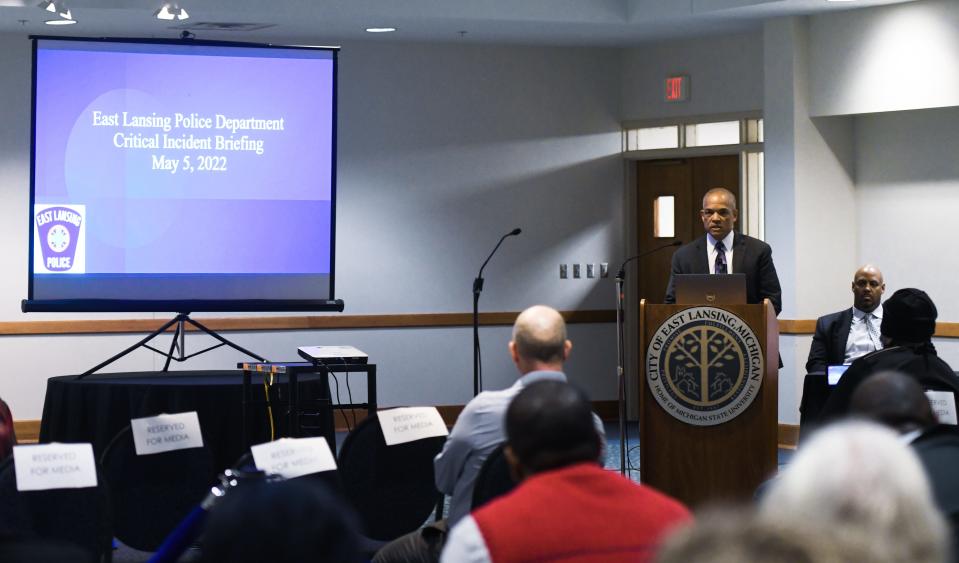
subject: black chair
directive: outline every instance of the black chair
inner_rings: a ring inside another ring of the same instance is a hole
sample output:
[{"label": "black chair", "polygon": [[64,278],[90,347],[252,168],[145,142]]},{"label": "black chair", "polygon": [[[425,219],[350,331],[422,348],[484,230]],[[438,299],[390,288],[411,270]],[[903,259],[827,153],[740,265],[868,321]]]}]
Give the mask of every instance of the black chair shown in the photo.
[{"label": "black chair", "polygon": [[509,466],[503,451],[505,445],[501,444],[494,449],[483,463],[477,476],[474,487],[471,503],[471,510],[475,510],[490,501],[511,491],[516,485],[512,477]]},{"label": "black chair", "polygon": [[116,537],[130,547],[144,551],[156,551],[164,539],[191,510],[205,497],[216,477],[212,453],[207,446],[140,456],[136,454],[131,427],[127,426],[114,437],[104,451],[101,461],[105,478],[110,488]]},{"label": "black chair", "polygon": [[98,487],[33,491],[18,491],[13,456],[0,462],[0,533],[9,536],[64,542],[80,547],[87,553],[91,562],[110,562],[112,558],[112,518],[107,484],[103,480],[102,472],[98,470]]},{"label": "black chair", "polygon": [[367,537],[382,542],[388,541],[419,528],[432,513],[440,496],[434,484],[433,458],[439,453],[445,442],[445,437],[427,438],[393,446],[386,445],[378,417],[374,415],[363,420],[345,438],[338,457],[338,468],[345,496],[357,511]]}]

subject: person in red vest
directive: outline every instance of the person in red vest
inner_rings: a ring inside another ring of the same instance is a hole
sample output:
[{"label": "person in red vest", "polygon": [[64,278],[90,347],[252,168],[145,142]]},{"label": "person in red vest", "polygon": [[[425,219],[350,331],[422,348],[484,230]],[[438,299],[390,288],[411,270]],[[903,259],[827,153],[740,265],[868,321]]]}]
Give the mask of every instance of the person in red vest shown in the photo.
[{"label": "person in red vest", "polygon": [[557,381],[540,381],[525,387],[510,404],[505,419],[507,442],[504,452],[519,486],[510,493],[476,510],[453,528],[441,557],[442,563],[562,561],[570,563],[607,563],[652,561],[663,539],[676,527],[691,520],[689,510],[677,501],[659,492],[604,469],[596,462],[601,446],[593,425],[590,402],[583,392],[568,383]]}]

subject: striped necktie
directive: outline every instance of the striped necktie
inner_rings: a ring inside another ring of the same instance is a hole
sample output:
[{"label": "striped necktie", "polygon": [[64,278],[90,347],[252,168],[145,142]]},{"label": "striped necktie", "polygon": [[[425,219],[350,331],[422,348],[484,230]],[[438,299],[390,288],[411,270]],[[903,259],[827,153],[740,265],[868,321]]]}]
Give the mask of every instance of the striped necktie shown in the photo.
[{"label": "striped necktie", "polygon": [[718,241],[715,246],[716,254],[714,270],[716,274],[724,274],[728,273],[725,253],[726,249],[722,241]]},{"label": "striped necktie", "polygon": [[872,342],[876,350],[878,350],[882,348],[879,332],[873,319],[878,319],[871,313],[866,313],[863,318],[863,321],[866,325],[867,331]]}]

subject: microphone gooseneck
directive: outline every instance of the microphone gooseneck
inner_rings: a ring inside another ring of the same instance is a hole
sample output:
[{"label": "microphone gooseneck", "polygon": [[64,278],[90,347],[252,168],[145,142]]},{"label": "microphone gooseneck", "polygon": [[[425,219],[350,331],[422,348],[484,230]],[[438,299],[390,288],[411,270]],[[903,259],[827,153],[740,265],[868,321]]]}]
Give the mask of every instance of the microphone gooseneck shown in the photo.
[{"label": "microphone gooseneck", "polygon": [[475,280],[473,289],[474,293],[482,292],[483,286],[483,282],[482,273],[488,263],[492,257],[506,238],[512,236],[516,236],[522,233],[521,228],[516,228],[501,237],[489,255],[483,263]]},{"label": "microphone gooseneck", "polygon": [[482,388],[482,371],[480,351],[479,328],[479,311],[478,304],[484,283],[482,272],[487,264],[503,242],[508,237],[518,235],[523,231],[517,227],[502,236],[480,268],[478,274],[473,283],[473,369],[474,396],[478,395]]},{"label": "microphone gooseneck", "polygon": [[617,279],[621,279],[625,278],[625,268],[628,263],[667,248],[681,246],[683,243],[680,239],[672,242],[627,258],[622,264],[616,277]]}]

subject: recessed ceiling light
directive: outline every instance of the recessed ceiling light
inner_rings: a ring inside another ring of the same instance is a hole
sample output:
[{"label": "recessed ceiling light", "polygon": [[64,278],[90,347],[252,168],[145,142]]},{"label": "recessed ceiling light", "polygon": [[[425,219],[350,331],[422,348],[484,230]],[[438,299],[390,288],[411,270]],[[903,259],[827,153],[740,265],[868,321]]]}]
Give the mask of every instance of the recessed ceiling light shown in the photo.
[{"label": "recessed ceiling light", "polygon": [[169,21],[174,20],[186,20],[190,17],[187,11],[176,3],[169,3],[164,5],[153,13],[154,17],[160,20],[165,20]]},{"label": "recessed ceiling light", "polygon": [[393,32],[397,29],[393,27],[369,27],[371,28],[366,28],[365,32],[374,33],[384,33]]},{"label": "recessed ceiling light", "polygon": [[76,23],[69,8],[65,7],[62,0],[46,0],[37,5],[38,7],[45,11],[57,15],[60,19],[50,20],[43,22],[49,25],[70,25]]}]

